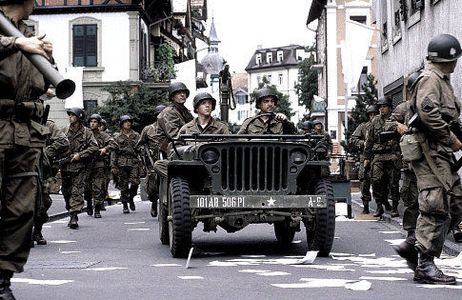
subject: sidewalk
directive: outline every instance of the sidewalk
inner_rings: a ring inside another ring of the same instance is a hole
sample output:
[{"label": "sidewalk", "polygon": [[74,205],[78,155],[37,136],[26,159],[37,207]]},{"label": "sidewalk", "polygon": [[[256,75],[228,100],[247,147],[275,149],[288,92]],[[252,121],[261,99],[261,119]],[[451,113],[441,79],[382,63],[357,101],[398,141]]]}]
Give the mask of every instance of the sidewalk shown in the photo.
[{"label": "sidewalk", "polygon": [[[400,216],[395,218],[391,218],[390,213],[386,211],[384,215],[382,216],[382,220],[392,225],[397,227],[403,234],[405,237],[408,233],[402,229],[402,219],[404,208],[402,204],[403,203],[399,203],[398,209]],[[448,234],[447,238],[445,242],[443,251],[450,255],[457,256],[462,250],[462,243],[456,243],[453,238],[452,234]],[[356,207],[353,210],[354,213],[359,214],[362,210],[363,206],[360,197],[361,194],[359,193],[352,193],[352,205]],[[371,214],[374,214],[377,208],[375,201],[370,201],[370,208]]]}]

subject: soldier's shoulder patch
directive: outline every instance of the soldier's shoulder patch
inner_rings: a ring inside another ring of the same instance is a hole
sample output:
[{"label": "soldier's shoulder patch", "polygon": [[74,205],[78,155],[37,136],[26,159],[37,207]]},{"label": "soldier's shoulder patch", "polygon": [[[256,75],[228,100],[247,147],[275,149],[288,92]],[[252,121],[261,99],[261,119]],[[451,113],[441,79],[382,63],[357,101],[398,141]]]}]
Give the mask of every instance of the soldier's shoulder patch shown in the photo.
[{"label": "soldier's shoulder patch", "polygon": [[423,112],[431,112],[429,111],[433,110],[434,106],[433,102],[427,97],[422,101],[421,106],[421,108]]}]

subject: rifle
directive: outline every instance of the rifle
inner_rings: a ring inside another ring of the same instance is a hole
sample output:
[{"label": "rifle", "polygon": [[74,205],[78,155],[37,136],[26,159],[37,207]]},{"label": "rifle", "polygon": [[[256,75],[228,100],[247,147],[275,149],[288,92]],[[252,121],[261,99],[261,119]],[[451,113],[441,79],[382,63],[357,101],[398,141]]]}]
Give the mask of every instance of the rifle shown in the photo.
[{"label": "rifle", "polygon": [[46,125],[48,118],[50,110],[50,105],[47,104],[45,107],[42,117],[40,121],[40,124],[45,125]]},{"label": "rifle", "polygon": [[71,160],[71,158],[69,157],[66,157],[62,158],[58,160],[55,161],[55,163],[59,165],[61,167],[66,164],[70,162]]},{"label": "rifle", "polygon": [[152,157],[150,153],[149,147],[148,146],[146,142],[144,145],[145,158],[146,157],[147,157],[151,165],[151,169],[152,168],[154,167],[154,163],[155,163],[153,158]]}]

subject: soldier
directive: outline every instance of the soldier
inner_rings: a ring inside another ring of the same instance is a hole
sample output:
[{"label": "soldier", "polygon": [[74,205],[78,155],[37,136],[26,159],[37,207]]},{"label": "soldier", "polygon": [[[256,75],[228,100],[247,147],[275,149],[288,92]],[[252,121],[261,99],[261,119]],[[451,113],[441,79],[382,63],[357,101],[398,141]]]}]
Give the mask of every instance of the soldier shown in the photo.
[{"label": "soldier", "polygon": [[100,130],[100,126],[102,122],[102,117],[98,114],[92,114],[88,119],[89,126],[96,140],[99,149],[98,152],[89,165],[87,182],[90,183],[90,189],[89,200],[87,200],[87,210],[92,208],[92,198],[94,202],[94,218],[101,218],[100,211],[106,196],[106,187],[107,179],[105,169],[105,161],[112,151],[117,148],[117,146],[113,138],[108,134]]},{"label": "soldier", "polygon": [[194,111],[199,116],[181,127],[179,131],[178,136],[182,134],[192,134],[196,133],[207,134],[230,134],[229,127],[224,123],[220,121],[213,118],[210,114],[215,110],[216,104],[216,100],[209,93],[205,92],[201,92],[196,95],[193,100]]},{"label": "soldier", "polygon": [[33,240],[39,245],[46,245],[47,242],[43,236],[42,231],[43,224],[47,222],[49,218],[47,211],[52,206],[52,201],[50,194],[51,184],[58,171],[58,167],[54,162],[61,157],[61,154],[67,152],[69,147],[69,142],[65,134],[57,127],[53,121],[48,120],[46,124],[50,132],[46,140],[46,147],[42,153],[41,162],[41,185],[42,183],[41,192],[42,192],[41,201],[39,201],[39,205],[36,209],[36,216],[34,222]]},{"label": "soldier", "polygon": [[[370,165],[366,167],[364,164],[364,148],[366,137],[366,135],[371,123],[371,120],[378,114],[378,110],[376,105],[369,105],[366,110],[368,117],[368,121],[360,124],[355,130],[350,138],[349,143],[358,149],[360,153],[359,175],[361,195],[361,199],[363,203],[363,214],[369,214],[369,204],[371,200],[371,196],[370,189],[371,182]],[[378,207],[381,203],[377,203]]]},{"label": "soldier", "polygon": [[[140,153],[144,153],[146,165],[145,168],[147,170],[146,185],[146,190],[148,198],[151,202],[151,216],[156,218],[157,214],[158,187],[157,173],[153,170],[155,162],[160,159],[159,150],[160,145],[164,137],[158,127],[158,123],[157,121],[152,124],[144,127],[140,135],[140,139],[136,146],[139,149]],[[164,110],[166,106],[161,104],[155,107],[154,112],[155,119]]]},{"label": "soldier", "polygon": [[458,59],[462,54],[462,50],[459,42],[454,36],[447,34],[441,34],[431,39],[428,48],[427,64],[415,86],[416,96],[413,101],[413,109],[418,114],[420,121],[419,136],[423,159],[411,161],[411,166],[415,173],[419,192],[419,214],[416,227],[416,245],[418,252],[418,264],[414,274],[414,280],[420,283],[439,284],[456,284],[455,277],[445,275],[434,263],[434,257],[440,257],[444,242],[449,229],[454,227],[461,222],[462,188],[457,170],[452,169],[451,164],[453,153],[462,149],[462,143],[450,129],[449,122],[460,124],[459,120],[461,103],[456,97],[450,82],[450,74],[454,72]]},{"label": "soldier", "polygon": [[118,185],[121,192],[121,199],[123,206],[123,213],[125,214],[130,213],[130,210],[134,211],[136,209],[133,199],[137,194],[138,187],[140,183],[140,162],[136,145],[139,139],[139,134],[131,128],[133,120],[129,115],[123,115],[120,119],[119,125],[121,129],[115,136],[114,138],[117,144],[117,147],[114,153],[112,169],[113,174],[117,175],[119,179]]},{"label": "soldier", "polygon": [[[180,128],[185,124],[193,120],[193,116],[184,105],[190,93],[185,84],[181,82],[170,83],[169,90],[169,99],[172,103],[165,108],[158,116],[157,119],[158,127],[163,138],[161,139],[160,150],[161,154],[166,158],[170,141],[177,136]],[[154,168],[159,175],[166,176],[167,174],[167,160],[158,160],[155,164]]]},{"label": "soldier", "polygon": [[323,129],[323,124],[320,120],[316,120],[311,124],[313,125],[312,134],[317,135],[321,135],[324,137],[321,139],[316,141],[315,149],[319,148],[323,147],[322,148],[326,150],[326,154],[323,154],[322,159],[324,159],[329,160],[332,152],[332,147],[333,147],[331,138],[329,134]]},{"label": "soldier", "polygon": [[392,209],[391,216],[395,217],[399,216],[398,210],[400,169],[401,169],[399,144],[397,138],[384,142],[379,139],[380,132],[395,130],[393,122],[387,122],[392,113],[392,98],[384,97],[379,99],[377,104],[379,108],[380,114],[372,119],[371,124],[366,136],[364,155],[364,165],[365,169],[371,163],[373,195],[377,203],[377,210],[373,217],[380,217],[384,213],[383,204],[388,211],[390,207],[388,200],[388,194],[392,200]]},{"label": "soldier", "polygon": [[24,22],[32,12],[34,5],[34,0],[0,0],[0,13],[11,21],[26,37],[13,37],[0,33],[0,299],[15,299],[9,285],[14,272],[22,272],[30,251],[34,210],[37,191],[37,176],[36,167],[45,142],[45,136],[48,130],[38,123],[43,112],[43,106],[38,98],[48,89],[48,83],[39,72],[23,54],[38,54],[52,60],[52,44],[46,41],[42,37],[35,37]]},{"label": "soldier", "polygon": [[311,133],[312,129],[312,122],[308,120],[303,122],[301,127],[302,131],[303,134],[307,134]]},{"label": "soldier", "polygon": [[237,134],[261,134],[265,133],[276,134],[296,134],[296,129],[293,123],[289,121],[287,117],[282,113],[273,114],[277,106],[278,98],[274,91],[266,87],[265,87],[256,91],[256,108],[260,109],[260,112],[254,117],[246,118]]},{"label": "soldier", "polygon": [[90,129],[86,128],[83,124],[84,118],[84,113],[82,109],[74,107],[67,110],[69,118],[70,125],[65,128],[64,132],[68,139],[70,144],[69,150],[66,154],[66,159],[61,163],[62,183],[62,191],[66,204],[66,208],[70,213],[70,220],[67,226],[73,229],[78,229],[78,215],[82,210],[84,203],[83,197],[85,186],[85,181],[87,177],[87,166],[92,157],[97,154],[98,148],[97,143]]},{"label": "soldier", "polygon": [[181,82],[175,82],[170,84],[169,89],[169,99],[172,103],[169,105],[158,115],[157,122],[161,132],[164,137],[160,146],[160,149],[165,155],[168,151],[167,147],[172,138],[176,137],[180,128],[185,124],[193,120],[193,116],[184,105],[190,93],[185,84]]},{"label": "soldier", "polygon": [[[111,178],[111,155],[103,156],[105,165],[104,170],[106,180],[105,191],[104,190],[105,198],[109,204],[107,205],[112,205],[112,200],[109,198],[108,189]],[[110,136],[112,137],[112,136],[108,130],[107,122],[104,118],[101,121],[100,131],[106,133]],[[101,212],[106,210],[105,206],[105,202],[103,201],[100,208]]]}]

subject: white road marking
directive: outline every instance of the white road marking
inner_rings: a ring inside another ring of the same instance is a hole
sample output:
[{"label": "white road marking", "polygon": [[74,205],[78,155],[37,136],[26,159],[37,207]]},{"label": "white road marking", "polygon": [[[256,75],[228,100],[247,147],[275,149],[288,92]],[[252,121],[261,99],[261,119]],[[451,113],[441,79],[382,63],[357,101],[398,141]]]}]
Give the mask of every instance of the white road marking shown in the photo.
[{"label": "white road marking", "polygon": [[48,285],[53,286],[62,285],[68,283],[74,282],[74,280],[42,280],[23,278],[13,278],[12,277],[11,282],[18,283],[25,283],[35,285]]},{"label": "white road marking", "polygon": [[64,224],[69,222],[69,218],[67,218],[65,219],[59,220],[51,222],[51,224]]},{"label": "white road marking", "polygon": [[451,289],[462,289],[462,286],[460,285],[432,285],[428,284],[430,285],[417,285],[417,287],[431,289],[440,289],[444,288]]},{"label": "white road marking", "polygon": [[151,229],[149,228],[128,228],[127,231],[148,231]]},{"label": "white road marking", "polygon": [[82,252],[77,250],[72,250],[70,251],[60,251],[61,254],[77,254]]},{"label": "white road marking", "polygon": [[128,268],[126,267],[101,267],[97,268],[88,268],[84,270],[95,271],[99,271],[97,272],[105,271],[122,270],[128,270]]},{"label": "white road marking", "polygon": [[179,264],[154,264],[150,266],[154,267],[181,267],[181,265]]},{"label": "white road marking", "polygon": [[201,276],[178,276],[178,278],[186,280],[192,280],[205,279]]},{"label": "white road marking", "polygon": [[264,276],[284,276],[291,275],[291,273],[279,271],[275,271],[273,272],[266,272],[256,273],[257,275]]},{"label": "white road marking", "polygon": [[267,256],[265,255],[240,255],[240,257],[249,258],[263,258]]},{"label": "white road marking", "polygon": [[391,281],[407,281],[407,279],[406,278],[394,277],[381,277],[365,276],[361,276],[360,279],[369,280],[374,280]]},{"label": "white road marking", "polygon": [[363,220],[349,219],[345,216],[337,216],[335,220],[337,221],[335,222],[376,222],[379,220],[375,219],[365,219]]},{"label": "white road marking", "polygon": [[328,279],[320,278],[322,279],[314,278],[301,278],[300,281],[304,281],[301,283],[277,284],[272,284],[272,287],[273,286],[281,288],[313,288],[334,287],[344,287],[348,283],[357,282],[357,280],[334,279]]},{"label": "white road marking", "polygon": [[125,225],[132,225],[143,224],[147,223],[145,221],[141,221],[139,222],[124,222]]},{"label": "white road marking", "polygon": [[295,240],[290,243],[294,244],[298,244],[302,242],[301,240]]},{"label": "white road marking", "polygon": [[211,263],[210,261],[208,266],[219,267],[232,267],[240,265],[238,263],[230,262],[213,261]]},{"label": "white road marking", "polygon": [[52,228],[52,226],[48,225],[43,225],[42,228]]},{"label": "white road marking", "polygon": [[366,273],[377,274],[403,274],[414,273],[414,271],[413,271],[408,268],[398,268],[400,269],[390,270],[381,270],[365,271]]},{"label": "white road marking", "polygon": [[393,246],[394,245],[399,245],[404,241],[406,240],[404,239],[394,239],[390,240],[384,240],[389,243]]},{"label": "white road marking", "polygon": [[399,234],[402,232],[398,231],[379,231],[380,233],[387,234],[398,234],[399,232]]},{"label": "white road marking", "polygon": [[340,265],[295,265],[292,267],[302,268],[306,268],[322,270],[333,271],[338,271],[353,272],[356,270],[354,269],[348,269],[344,267],[346,266]]},{"label": "white road marking", "polygon": [[377,255],[374,253],[370,253],[372,254],[360,254],[357,256],[362,257],[374,257]]},{"label": "white road marking", "polygon": [[364,280],[360,280],[362,281],[351,283],[347,283],[345,286],[346,289],[358,291],[365,291],[370,289],[372,284],[371,283],[371,282]]},{"label": "white road marking", "polygon": [[54,241],[48,241],[49,243],[56,244],[65,244],[72,243],[76,243],[76,241],[64,240],[56,240]]},{"label": "white road marking", "polygon": [[271,272],[271,270],[267,270],[255,269],[243,269],[245,270],[240,270],[237,272],[246,273],[258,273]]}]

